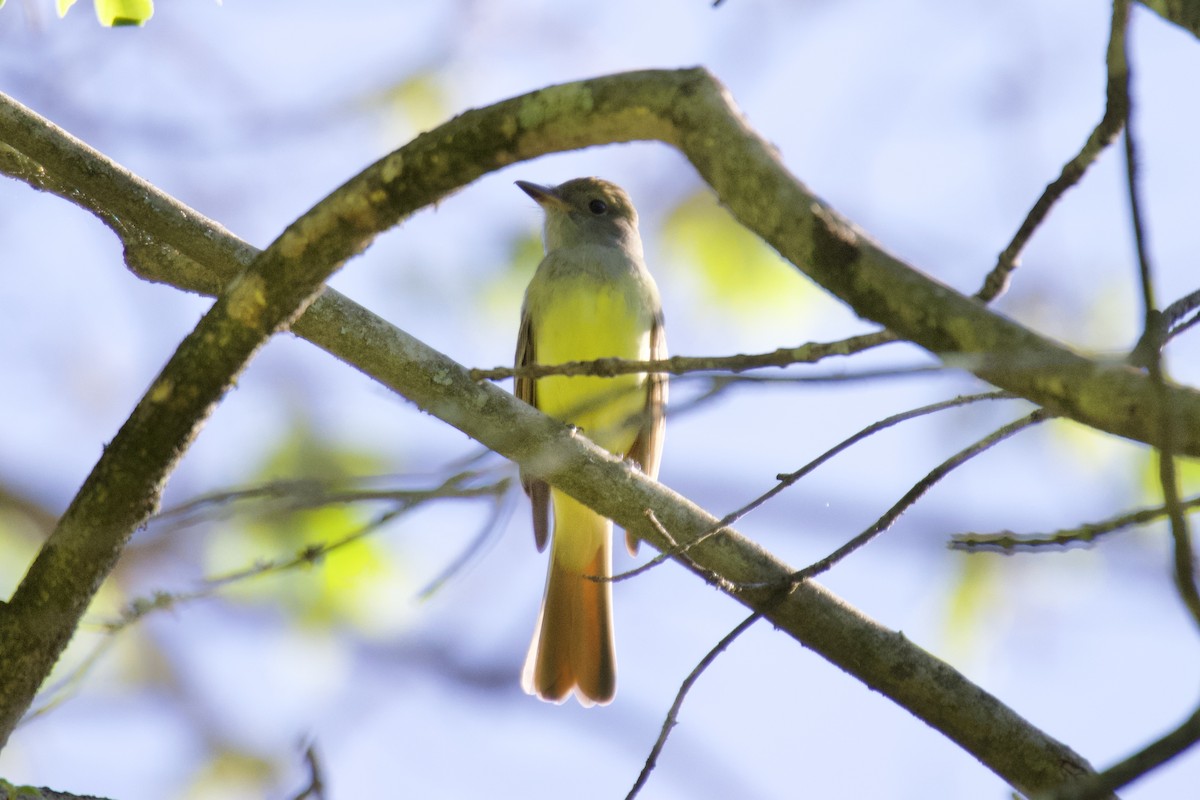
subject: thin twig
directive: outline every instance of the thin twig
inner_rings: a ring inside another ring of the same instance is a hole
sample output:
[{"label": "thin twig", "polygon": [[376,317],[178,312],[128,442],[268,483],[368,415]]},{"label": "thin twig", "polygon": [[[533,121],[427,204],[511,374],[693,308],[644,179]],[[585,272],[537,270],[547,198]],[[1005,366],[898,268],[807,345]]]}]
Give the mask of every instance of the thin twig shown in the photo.
[{"label": "thin twig", "polygon": [[[357,488],[334,488],[332,482],[320,479],[302,478],[272,481],[246,488],[217,491],[199,496],[164,510],[150,518],[148,524],[174,522],[172,527],[183,527],[204,521],[209,510],[259,500],[280,500],[283,510],[290,513],[319,508],[368,502],[422,502],[434,499],[465,499],[503,495],[513,480],[508,476],[483,485],[469,485],[478,473],[459,473],[445,479],[435,489]],[[366,482],[364,478],[350,478],[348,484]],[[280,506],[272,506],[277,513]]]},{"label": "thin twig", "polygon": [[717,371],[739,373],[747,370],[774,367],[780,368],[802,363],[814,363],[831,356],[846,356],[895,341],[895,337],[885,332],[875,332],[826,343],[811,342],[797,347],[781,348],[766,353],[699,357],[677,356],[656,360],[638,360],[610,358],[566,362],[554,365],[532,364],[520,367],[497,367],[489,369],[472,368],[469,372],[472,381],[499,380],[513,377],[538,378],[553,376],[592,376],[609,377],[642,372],[666,373],[675,375],[703,371]]},{"label": "thin twig", "polygon": [[872,423],[828,450],[796,471],[776,475],[777,484],[745,505],[728,514],[718,522],[686,544],[674,546],[660,553],[646,563],[628,571],[612,576],[609,580],[615,582],[633,578],[666,561],[684,554],[690,549],[724,528],[733,524],[768,501],[835,456],[872,435],[902,422],[944,410],[986,400],[1016,399],[1015,395],[1001,390],[961,396],[898,413]]},{"label": "thin twig", "polygon": [[677,386],[682,382],[707,381],[707,387],[683,401],[674,402],[667,411],[673,417],[689,413],[705,405],[713,399],[730,391],[750,386],[774,386],[824,384],[838,384],[854,382],[863,382],[901,377],[918,377],[941,373],[960,368],[961,365],[943,362],[924,366],[889,368],[846,373],[808,375],[778,375],[772,376],[693,373],[673,378],[672,385]]},{"label": "thin twig", "polygon": [[1180,335],[1200,322],[1200,314],[1196,314],[1186,321],[1177,323],[1175,322],[1200,305],[1200,291],[1196,291],[1178,301],[1163,312],[1164,316],[1168,321],[1168,330],[1164,338],[1164,342]]},{"label": "thin twig", "polygon": [[1200,289],[1176,301],[1147,319],[1142,335],[1127,359],[1128,363],[1144,368],[1148,366],[1154,353],[1161,350],[1172,339],[1176,338],[1200,322],[1200,312],[1187,319],[1183,319],[1200,305]]},{"label": "thin twig", "polygon": [[514,502],[503,502],[503,498],[512,496],[506,493],[498,496],[499,501],[493,505],[492,512],[477,533],[452,562],[448,565],[416,595],[419,600],[424,601],[430,598],[461,571],[483,549],[483,545],[508,521],[515,509]]},{"label": "thin twig", "polygon": [[[1196,625],[1200,626],[1200,588],[1196,583],[1196,565],[1187,516],[1180,501],[1180,485],[1175,467],[1175,430],[1178,426],[1166,388],[1166,370],[1163,364],[1162,348],[1153,348],[1146,368],[1158,390],[1159,406],[1158,480],[1163,489],[1163,501],[1170,520],[1171,539],[1175,544],[1175,586]],[[1129,216],[1134,228],[1134,238],[1138,246],[1138,261],[1144,299],[1146,303],[1146,330],[1148,331],[1156,318],[1150,259],[1141,220],[1140,202],[1138,198],[1138,171],[1131,119],[1126,129],[1126,171],[1129,187]],[[1129,0],[1117,0],[1118,4]]]},{"label": "thin twig", "polygon": [[314,742],[309,742],[305,748],[304,759],[309,771],[309,784],[295,796],[292,800],[323,800],[326,796],[324,779]]},{"label": "thin twig", "polygon": [[730,644],[762,617],[761,612],[754,612],[722,638],[696,666],[681,684],[674,701],[665,718],[660,733],[653,746],[636,781],[627,795],[625,800],[631,800],[638,795],[647,782],[665,745],[671,731],[678,721],[678,715],[685,697],[700,676]]},{"label": "thin twig", "polygon": [[[971,552],[995,552],[1007,554],[1022,551],[1054,549],[1065,549],[1073,545],[1087,545],[1104,535],[1131,527],[1151,523],[1167,515],[1169,509],[1162,505],[1129,512],[1099,522],[1082,524],[1074,527],[1041,534],[1018,533],[1008,530],[984,534],[976,533],[965,533],[954,535],[948,543],[950,549]],[[1183,509],[1189,510],[1200,508],[1200,494],[1180,502]]]},{"label": "thin twig", "polygon": [[1109,797],[1117,790],[1167,762],[1200,741],[1200,709],[1198,709],[1178,727],[1127,758],[1098,774],[1083,777],[1038,800],[1096,800]]},{"label": "thin twig", "polygon": [[849,555],[862,547],[891,526],[897,518],[938,482],[951,472],[969,460],[1013,435],[1052,416],[1046,409],[1037,409],[1028,415],[998,429],[991,434],[979,440],[940,464],[914,485],[908,492],[871,526],[824,558],[793,574],[790,578],[796,582],[810,579],[826,571]]},{"label": "thin twig", "polygon": [[[447,497],[505,497],[511,481],[508,477],[482,487],[461,487],[465,475],[454,475],[435,488],[421,491],[385,493],[385,499],[393,500],[397,505],[336,539],[310,544],[284,557],[264,559],[230,572],[205,578],[197,589],[176,592],[157,590],[148,596],[135,598],[127,604],[116,618],[100,623],[105,636],[81,662],[58,682],[41,693],[45,700],[22,718],[21,725],[46,714],[71,696],[115,640],[115,635],[136,624],[152,613],[209,598],[230,585],[316,563],[326,556],[375,532],[402,515],[430,501]],[[423,600],[453,575],[473,555],[489,533],[495,530],[503,514],[498,503],[497,508],[461,556],[418,595]],[[278,488],[279,483],[266,487],[258,487],[240,492],[225,492],[206,496],[176,508],[194,510],[226,497],[238,499],[265,495],[273,496],[271,491],[259,491]],[[347,502],[331,492],[334,502]]]},{"label": "thin twig", "polygon": [[[1167,391],[1166,371],[1162,362],[1161,346],[1152,346],[1144,354],[1147,360],[1146,367],[1157,394],[1159,433],[1157,447],[1159,455],[1159,479],[1170,522],[1170,530],[1174,545],[1174,577],[1177,589],[1194,622],[1200,627],[1200,589],[1197,585],[1195,557],[1186,516],[1181,504],[1174,452],[1177,423]],[[1142,215],[1138,177],[1138,156],[1130,91],[1130,67],[1125,49],[1125,35],[1121,36],[1120,62],[1125,67],[1120,89],[1124,96],[1126,112],[1125,145],[1126,174],[1130,216],[1136,247],[1139,277],[1144,305],[1144,331],[1148,337],[1159,327],[1161,315],[1156,306],[1151,259]],[[1119,17],[1123,16],[1121,28],[1127,29],[1130,0],[1114,0],[1114,31]]]},{"label": "thin twig", "polygon": [[1124,77],[1124,21],[1117,18],[1115,10],[1107,53],[1108,74],[1105,111],[1079,152],[1065,164],[1058,178],[1048,185],[1028,213],[1010,242],[1001,253],[995,266],[987,276],[981,288],[974,296],[985,303],[990,303],[1006,290],[1012,274],[1019,264],[1020,254],[1053,207],[1066,192],[1080,181],[1087,170],[1115,140],[1127,118],[1126,94],[1120,90]]}]

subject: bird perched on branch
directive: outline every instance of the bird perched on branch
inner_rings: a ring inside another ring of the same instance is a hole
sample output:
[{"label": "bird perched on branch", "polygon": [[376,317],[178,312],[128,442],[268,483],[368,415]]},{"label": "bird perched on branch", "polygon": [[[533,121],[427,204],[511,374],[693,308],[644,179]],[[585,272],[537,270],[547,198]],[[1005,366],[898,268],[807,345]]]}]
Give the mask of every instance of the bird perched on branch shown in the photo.
[{"label": "bird perched on branch", "polygon": [[[637,361],[667,358],[659,290],[645,266],[636,210],[623,189],[599,178],[579,178],[551,188],[519,180],[516,184],[540,205],[545,215],[544,235],[545,255],[526,291],[516,352],[516,366],[549,365],[613,357]],[[561,702],[573,692],[583,706],[609,703],[615,695],[616,674],[611,605],[611,556],[612,522],[564,493],[523,472],[522,482],[532,501],[535,539],[540,551],[551,540],[550,566],[540,616],[521,681],[526,692],[552,702]],[[598,445],[634,461],[651,478],[657,477],[663,440],[667,383],[663,374],[634,373],[612,377],[582,376],[516,377],[515,395],[547,414],[572,425]],[[636,551],[637,539],[627,533],[629,552]]]}]

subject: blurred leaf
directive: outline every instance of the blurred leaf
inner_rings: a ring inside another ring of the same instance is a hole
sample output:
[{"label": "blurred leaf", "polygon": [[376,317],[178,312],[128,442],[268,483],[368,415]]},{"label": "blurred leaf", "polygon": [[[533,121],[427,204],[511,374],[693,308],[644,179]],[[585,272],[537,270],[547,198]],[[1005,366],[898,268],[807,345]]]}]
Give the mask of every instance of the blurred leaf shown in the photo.
[{"label": "blurred leaf", "polygon": [[184,797],[188,800],[212,800],[216,798],[269,797],[278,767],[263,759],[246,753],[226,749],[218,752],[211,759],[195,776]]},{"label": "blurred leaf", "polygon": [[[298,494],[262,506],[257,517],[225,526],[211,538],[207,555],[208,571],[215,577],[253,569],[255,565],[294,563],[285,576],[255,577],[230,583],[222,593],[245,601],[278,604],[294,613],[303,622],[316,625],[348,624],[367,634],[394,632],[403,622],[412,587],[404,577],[398,558],[369,533],[386,508],[385,501],[331,504],[307,508],[304,481],[294,483]],[[320,440],[307,425],[299,424],[266,460],[255,480],[265,482],[303,477],[336,487],[341,481],[379,472],[382,464],[378,454],[344,448]]]},{"label": "blurred leaf", "polygon": [[[1144,449],[1140,467],[1140,487],[1147,504],[1163,504],[1162,484],[1160,476],[1159,457],[1156,450]],[[1176,457],[1175,468],[1182,497],[1187,497],[1200,493],[1200,460],[1190,458]]]},{"label": "blurred leaf", "polygon": [[387,463],[379,452],[348,448],[336,443],[325,441],[312,427],[307,420],[301,418],[295,421],[290,432],[266,458],[252,481],[265,483],[283,478],[293,478],[298,477],[331,481],[352,477],[375,474],[383,470]]},{"label": "blurred leaf", "polygon": [[108,27],[121,26],[142,26],[153,14],[153,0],[95,0],[95,8],[97,16],[101,24]]},{"label": "blurred leaf", "polygon": [[[153,16],[153,0],[94,0],[94,7],[99,22],[105,27],[124,26],[141,26]],[[60,18],[64,17],[71,7],[75,4],[76,0],[56,0],[56,9]]]},{"label": "blurred leaf", "polygon": [[[1089,297],[1081,328],[1076,328],[1072,341],[1079,340],[1090,349],[1113,352],[1126,351],[1134,345],[1139,334],[1135,321],[1141,319],[1135,293],[1129,292],[1124,281],[1110,278],[1102,284],[1095,287],[1093,294]],[[1060,295],[1058,301],[1060,321],[1062,316],[1062,299]]]},{"label": "blurred leaf", "polygon": [[[375,538],[354,536],[370,524],[365,511],[356,507],[334,506],[287,515],[281,519],[251,522],[237,529],[227,529],[213,540],[207,557],[211,569],[216,576],[270,562],[298,561],[285,573],[231,582],[222,594],[248,602],[264,602],[283,607],[303,623],[316,626],[348,625],[368,635],[393,633],[405,623],[413,589],[398,559]],[[310,559],[305,554],[330,547],[334,548]]]},{"label": "blurred leaf", "polygon": [[428,130],[445,121],[451,114],[443,85],[432,72],[419,72],[386,89],[382,96],[382,103],[388,111],[400,118],[414,131]]},{"label": "blurred leaf", "polygon": [[319,590],[310,603],[307,621],[322,624],[350,624],[361,633],[380,636],[392,635],[401,629],[409,619],[408,611],[412,604],[412,584],[406,577],[401,562],[375,540],[363,538],[341,547],[326,557],[318,575]]},{"label": "blurred leaf", "polygon": [[509,244],[507,262],[509,269],[492,273],[492,278],[481,285],[477,294],[478,301],[486,311],[499,319],[511,321],[511,334],[515,346],[518,321],[518,310],[526,287],[543,255],[540,233],[530,231],[515,237]]},{"label": "blurred leaf", "polygon": [[961,557],[959,561],[958,579],[947,599],[946,634],[949,650],[962,658],[969,656],[978,646],[980,625],[990,611],[999,601],[996,566],[997,560],[987,556],[975,554]]},{"label": "blurred leaf", "polygon": [[1099,478],[1106,474],[1116,476],[1123,485],[1127,479],[1132,458],[1141,458],[1139,446],[1069,419],[1055,418],[1044,423],[1042,427],[1049,435],[1055,445],[1074,460],[1073,467],[1093,477]]},{"label": "blurred leaf", "polygon": [[695,274],[701,278],[703,286],[718,303],[739,312],[760,311],[766,306],[779,306],[806,297],[811,291],[811,286],[796,270],[756,236],[738,223],[718,204],[715,195],[703,189],[682,202],[667,218],[663,230],[666,245],[680,253],[682,258],[695,267]]}]

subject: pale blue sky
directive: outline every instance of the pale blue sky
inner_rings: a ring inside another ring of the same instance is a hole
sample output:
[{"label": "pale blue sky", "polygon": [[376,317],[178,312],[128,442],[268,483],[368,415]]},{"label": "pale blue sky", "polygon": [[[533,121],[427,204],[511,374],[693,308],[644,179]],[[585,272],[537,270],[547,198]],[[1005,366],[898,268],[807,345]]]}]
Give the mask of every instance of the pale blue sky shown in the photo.
[{"label": "pale blue sky", "polygon": [[[630,69],[706,65],[798,177],[893,251],[954,287],[973,292],[1028,208],[1102,114],[1108,7],[1101,2],[776,2],[756,1],[575,4],[543,2],[163,3],[145,30],[100,30],[83,4],[60,23],[42,0],[11,0],[0,13],[0,88],[259,247],[324,194],[429,123],[371,105],[380,91],[425,70],[447,115],[556,82]],[[545,559],[533,550],[525,505],[519,504],[503,535],[428,603],[411,598],[472,536],[485,513],[478,506],[432,508],[379,534],[411,575],[382,608],[379,636],[299,626],[282,610],[209,600],[149,618],[132,636],[148,637],[162,663],[129,663],[146,648],[116,648],[67,705],[20,730],[0,757],[0,777],[128,800],[182,796],[214,746],[250,753],[281,765],[271,796],[282,797],[302,784],[299,741],[315,737],[333,795],[621,797],[634,780],[681,679],[745,612],[672,564],[614,589],[621,689],[613,706],[589,711],[538,704],[516,686],[542,586]],[[948,608],[967,566],[943,544],[957,530],[1045,530],[1099,518],[1141,501],[1138,447],[1060,428],[1024,434],[940,485],[889,533],[822,581],[851,603],[950,662],[1042,728],[1102,767],[1178,723],[1194,704],[1197,639],[1170,588],[1163,531],[1136,532],[1092,552],[988,560],[981,604],[965,629]],[[840,305],[803,290],[755,316],[731,311],[707,294],[663,233],[662,222],[700,184],[685,160],[661,144],[638,144],[548,157],[489,175],[384,237],[332,281],[340,290],[465,364],[491,367],[511,360],[521,288],[507,272],[512,243],[538,228],[538,209],[511,184],[518,178],[550,183],[594,173],[626,186],[640,209],[649,262],[662,290],[673,352],[694,355],[746,352],[866,330]],[[65,202],[0,180],[0,354],[0,479],[60,511],[162,363],[208,303],[131,277],[110,232]],[[763,624],[734,645],[696,685],[644,797],[1005,797],[1004,784],[930,728]],[[298,416],[328,437],[378,451],[394,472],[428,472],[475,451],[472,443],[304,343],[283,335],[266,347],[207,426],[168,488],[171,501],[246,481]],[[979,386],[957,375],[739,390],[670,422],[662,481],[721,515],[874,419]],[[1119,158],[1108,153],[1032,242],[1002,311],[1077,346],[1116,352],[1135,341],[1138,313]],[[795,565],[816,559],[869,524],[938,461],[1021,412],[1013,403],[907,424],[832,462],[738,527]],[[1200,130],[1197,41],[1138,9],[1133,45],[1151,234],[1165,302],[1195,288],[1196,130]],[[202,573],[200,531],[125,576],[129,590],[188,589]],[[1185,797],[1200,780],[1200,756],[1193,753],[1124,792],[1132,800]],[[918,351],[897,350],[809,370],[822,374],[923,361]],[[468,687],[432,665],[439,653],[498,682]],[[1171,352],[1178,376],[1195,381],[1195,347],[1184,341]],[[25,564],[0,564],[0,593],[9,593]],[[192,797],[242,797],[231,787]]]}]

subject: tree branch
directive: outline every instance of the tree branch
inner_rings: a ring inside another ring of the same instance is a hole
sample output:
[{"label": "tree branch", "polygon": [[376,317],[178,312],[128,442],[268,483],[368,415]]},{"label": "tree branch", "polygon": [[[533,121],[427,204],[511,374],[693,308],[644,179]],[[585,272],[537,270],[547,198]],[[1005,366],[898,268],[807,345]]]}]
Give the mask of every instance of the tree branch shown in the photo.
[{"label": "tree branch", "polygon": [[[1164,504],[1153,507],[1129,511],[1099,522],[1084,523],[1068,529],[1061,529],[1046,533],[1019,533],[1009,530],[987,533],[966,532],[953,535],[948,543],[949,549],[970,552],[1010,553],[1057,549],[1064,550],[1071,546],[1088,545],[1107,534],[1135,526],[1148,524],[1168,515],[1169,511]],[[1185,512],[1200,508],[1200,495],[1180,500],[1180,506]]]},{"label": "tree branch", "polygon": [[[292,226],[213,309],[228,319],[229,299],[254,300],[256,291],[276,291],[266,277],[281,272],[319,278],[408,211],[441,198],[486,171],[535,155],[608,142],[655,138],[681,148],[739,218],[859,312],[939,353],[977,353],[989,360],[977,373],[1062,414],[1134,438],[1145,437],[1149,384],[1136,370],[1092,363],[1004,319],[884,253],[820,202],[782,168],[770,147],[746,127],[721,86],[703,70],[634,73],[557,86],[462,115],[378,162]],[[720,576],[722,589],[814,650],[936,727],[1021,791],[1033,792],[1091,772],[1084,759],[1042,733],[949,666],[851,608],[817,584],[805,583],[776,605],[770,586],[784,583],[793,570],[729,528],[688,550],[689,569]],[[671,543],[642,516],[646,508],[681,545],[717,522],[711,515],[490,384],[480,384],[460,365],[328,290],[292,328],[432,413],[642,536],[661,550]],[[172,264],[200,265],[198,281],[218,286],[250,260],[251,251],[228,235],[140,186],[127,195],[128,177],[110,164],[114,190],[104,197],[109,220],[118,217],[127,255],[138,268],[165,280]],[[48,152],[64,142],[9,135],[22,114],[10,102],[0,106],[0,136],[65,185],[93,196],[85,149],[65,161]],[[103,564],[85,570],[97,582],[111,564],[138,515],[128,514],[110,526],[87,525],[77,510],[65,529]],[[51,591],[66,566],[52,541],[18,591],[24,609],[56,602],[34,590]],[[270,328],[266,323],[240,338],[236,357],[221,353],[223,365],[211,403]],[[1200,395],[1172,387],[1184,420],[1200,421]],[[1200,453],[1200,425],[1193,425],[1178,451]],[[184,446],[202,415],[188,417],[174,444]],[[40,619],[64,637],[74,625],[70,618]],[[285,320],[290,312],[272,293],[270,317]],[[139,428],[153,407],[135,412],[129,424]],[[157,451],[156,475],[175,456]],[[266,309],[250,302],[255,317],[268,322]],[[156,484],[150,486],[142,511],[152,507]],[[210,340],[202,338],[195,349],[208,357]],[[147,398],[151,402],[164,391],[160,380]],[[195,400],[174,416],[195,414]],[[5,675],[6,714],[13,713]],[[101,498],[85,489],[88,507]]]},{"label": "tree branch", "polygon": [[1165,19],[1189,31],[1196,36],[1200,38],[1200,0],[1139,0],[1140,4],[1153,11]]},{"label": "tree branch", "polygon": [[90,795],[80,795],[54,790],[47,787],[21,786],[14,785],[4,779],[0,779],[0,800],[104,800],[106,799]]},{"label": "tree branch", "polygon": [[592,375],[606,377],[644,372],[661,372],[679,376],[693,371],[737,373],[769,367],[784,367],[800,363],[815,363],[830,356],[855,354],[877,346],[897,341],[885,331],[860,335],[832,342],[812,342],[796,347],[784,347],[766,353],[705,357],[673,356],[662,360],[645,361],[611,358],[567,362],[551,365],[533,364],[517,367],[497,367],[489,369],[471,369],[471,376],[477,380],[499,380],[512,377],[540,378],[552,375]]},{"label": "tree branch", "polygon": [[[774,149],[747,126],[722,86],[703,69],[628,73],[552,87],[465,113],[378,162],[355,179],[379,192],[381,197],[357,196],[365,211],[378,202],[434,202],[486,172],[539,155],[606,143],[656,139],[681,149],[734,215],[803,271],[862,315],[956,364],[955,358],[978,376],[1081,423],[1137,441],[1154,443],[1155,388],[1143,373],[1129,366],[1089,360],[995,313],[888,254],[812,194],[782,166]],[[123,235],[129,260],[140,272],[156,279],[171,279],[162,265],[165,244],[181,254],[195,249],[187,212],[171,207],[151,232],[141,220],[155,209],[155,195],[139,183],[133,197],[111,190],[103,194],[107,212],[140,229]],[[26,134],[16,142],[11,133],[23,124],[10,101],[0,106],[0,136],[68,185],[82,187],[86,196],[99,196],[103,180],[128,182],[128,175],[113,164],[104,175],[89,175],[84,160],[66,157],[42,136]],[[1181,416],[1176,454],[1200,456],[1200,393],[1172,385],[1168,395]],[[217,238],[230,252],[204,263],[216,277],[192,276],[193,289],[210,291],[248,259],[225,236]],[[417,150],[441,154],[419,171],[412,168]],[[399,220],[398,207],[377,218],[385,227]],[[364,229],[361,247],[371,234]]]},{"label": "tree branch", "polygon": [[[178,348],[103,453],[7,604],[0,612],[0,747],[4,744],[71,637],[97,589],[110,572],[131,534],[157,507],[164,482],[221,397],[262,344],[306,308],[329,276],[348,258],[356,253],[379,231],[439,197],[457,184],[421,184],[438,170],[437,137],[419,137],[401,156],[387,160],[348,182],[290,226],[222,291],[214,305]],[[37,160],[55,186],[77,186],[77,193],[104,210],[100,217],[120,231],[125,221],[165,212],[170,245],[197,245],[188,235],[206,236],[195,214],[110,164],[109,171],[132,182],[136,192],[115,198],[112,185],[83,189],[73,180],[95,163],[97,154],[64,136],[49,138],[50,126],[8,102],[0,111],[6,121],[5,142],[27,159]],[[62,140],[74,145],[49,167],[43,159]]]},{"label": "tree branch", "polygon": [[1086,777],[1039,797],[1038,800],[1096,800],[1110,796],[1112,792],[1130,783],[1174,758],[1200,741],[1200,709],[1197,709],[1179,726],[1127,758],[1098,774]]}]

